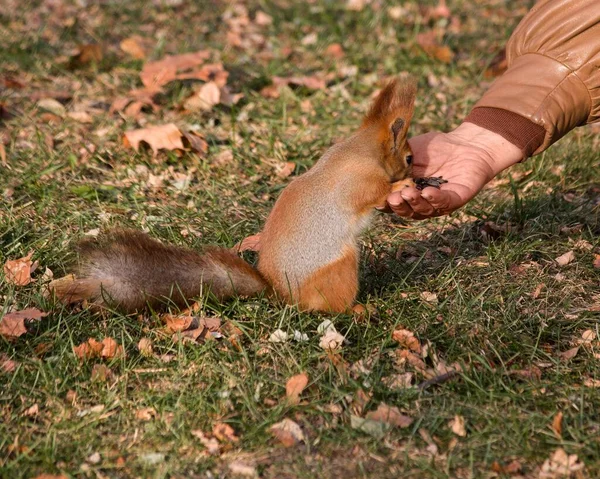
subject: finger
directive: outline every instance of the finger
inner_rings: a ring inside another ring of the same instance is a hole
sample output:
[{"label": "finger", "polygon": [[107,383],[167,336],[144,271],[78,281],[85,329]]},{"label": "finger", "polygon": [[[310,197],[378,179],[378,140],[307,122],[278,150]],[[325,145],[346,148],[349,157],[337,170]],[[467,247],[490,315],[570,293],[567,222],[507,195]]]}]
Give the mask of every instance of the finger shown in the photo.
[{"label": "finger", "polygon": [[415,188],[406,188],[400,191],[402,197],[415,213],[424,217],[429,217],[435,214],[435,208],[422,196],[421,192]]},{"label": "finger", "polygon": [[399,191],[392,193],[387,197],[387,202],[393,212],[397,215],[410,218],[414,213],[414,212],[407,202],[404,199]]},{"label": "finger", "polygon": [[439,189],[432,187],[427,187],[422,192],[422,198],[426,201],[437,211],[442,214],[448,214],[464,205],[463,199],[453,190],[445,188]]}]

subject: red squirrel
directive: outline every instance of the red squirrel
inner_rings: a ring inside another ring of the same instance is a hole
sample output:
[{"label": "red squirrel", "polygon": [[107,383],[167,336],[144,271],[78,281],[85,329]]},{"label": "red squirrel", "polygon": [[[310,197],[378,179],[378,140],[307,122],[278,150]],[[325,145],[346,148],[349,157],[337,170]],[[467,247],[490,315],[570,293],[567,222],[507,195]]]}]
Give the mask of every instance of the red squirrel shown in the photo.
[{"label": "red squirrel", "polygon": [[109,232],[80,245],[81,266],[74,281],[56,281],[50,284],[50,290],[63,302],[72,303],[84,300],[96,307],[114,306],[126,312],[133,312],[149,306],[157,308],[167,300],[180,306],[200,295],[202,289],[209,289],[218,298],[225,299],[234,295],[250,296],[264,291],[308,311],[346,312],[352,308],[358,289],[358,237],[367,226],[376,207],[383,207],[390,192],[414,184],[411,175],[412,154],[407,141],[407,132],[413,114],[416,86],[412,80],[397,78],[388,83],[377,96],[358,130],[348,138],[332,146],[309,171],[293,180],[284,190],[276,202],[261,233],[258,269],[252,267],[230,249],[212,248],[200,253],[187,249],[163,244],[143,233],[129,230]]}]

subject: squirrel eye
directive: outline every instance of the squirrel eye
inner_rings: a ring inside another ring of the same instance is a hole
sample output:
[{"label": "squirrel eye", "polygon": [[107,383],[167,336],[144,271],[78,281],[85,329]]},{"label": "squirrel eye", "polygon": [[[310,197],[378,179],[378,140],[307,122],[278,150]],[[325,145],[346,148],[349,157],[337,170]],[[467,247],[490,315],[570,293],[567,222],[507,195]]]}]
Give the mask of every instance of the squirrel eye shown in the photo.
[{"label": "squirrel eye", "polygon": [[406,161],[407,165],[411,165],[413,160],[413,156],[411,155],[407,155],[406,157]]}]

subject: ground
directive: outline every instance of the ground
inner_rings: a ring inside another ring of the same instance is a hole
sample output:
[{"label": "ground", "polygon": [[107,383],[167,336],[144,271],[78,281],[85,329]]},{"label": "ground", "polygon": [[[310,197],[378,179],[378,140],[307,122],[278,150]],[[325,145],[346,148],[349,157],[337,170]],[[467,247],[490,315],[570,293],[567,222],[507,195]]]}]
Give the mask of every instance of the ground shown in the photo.
[{"label": "ground", "polygon": [[[499,176],[477,199],[451,217],[413,223],[381,213],[362,240],[360,301],[364,314],[332,316],[302,313],[263,298],[222,302],[203,297],[195,316],[222,322],[204,341],[182,341],[159,313],[127,316],[59,306],[43,294],[50,276],[63,277],[76,259],[76,240],[114,226],[143,229],[161,240],[195,248],[208,243],[229,247],[259,230],[279,193],[292,178],[307,170],[327,147],[357,127],[373,93],[388,76],[407,71],[418,80],[419,90],[412,134],[454,128],[502,68],[503,45],[531,2],[513,0],[428,2],[250,0],[246,1],[182,0],[111,2],[5,0],[0,7],[0,136],[7,158],[0,157],[0,264],[27,256],[36,264],[30,284],[19,285],[9,267],[0,276],[0,316],[32,307],[49,315],[25,322],[26,332],[0,335],[0,477],[33,477],[44,473],[67,477],[462,478],[505,477],[600,477],[600,344],[596,341],[600,295],[598,276],[600,180],[598,129],[581,127],[548,150]],[[124,132],[171,122],[180,131],[194,132],[195,147],[134,151]],[[143,66],[173,55],[207,50],[194,76],[143,87]],[[113,339],[124,351],[81,360],[74,348],[89,340]],[[328,318],[346,340],[336,351],[323,350],[318,326]],[[286,381],[303,372],[309,380],[296,405],[286,399]],[[270,428],[288,418],[304,437],[276,436]],[[272,341],[277,330],[307,334],[308,341]],[[459,372],[450,380],[422,388],[416,386],[449,370]],[[382,407],[405,419],[374,421],[372,412]],[[204,64],[218,64],[199,73]]]}]

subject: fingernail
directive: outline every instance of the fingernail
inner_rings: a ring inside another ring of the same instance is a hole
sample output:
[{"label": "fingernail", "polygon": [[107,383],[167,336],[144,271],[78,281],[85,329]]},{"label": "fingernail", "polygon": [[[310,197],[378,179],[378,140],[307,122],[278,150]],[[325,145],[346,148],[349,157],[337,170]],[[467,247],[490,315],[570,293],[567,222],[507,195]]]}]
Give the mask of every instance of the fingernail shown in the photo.
[{"label": "fingernail", "polygon": [[395,207],[399,206],[402,202],[402,200],[403,200],[401,196],[397,194],[392,194],[388,197],[387,201],[389,205]]}]

